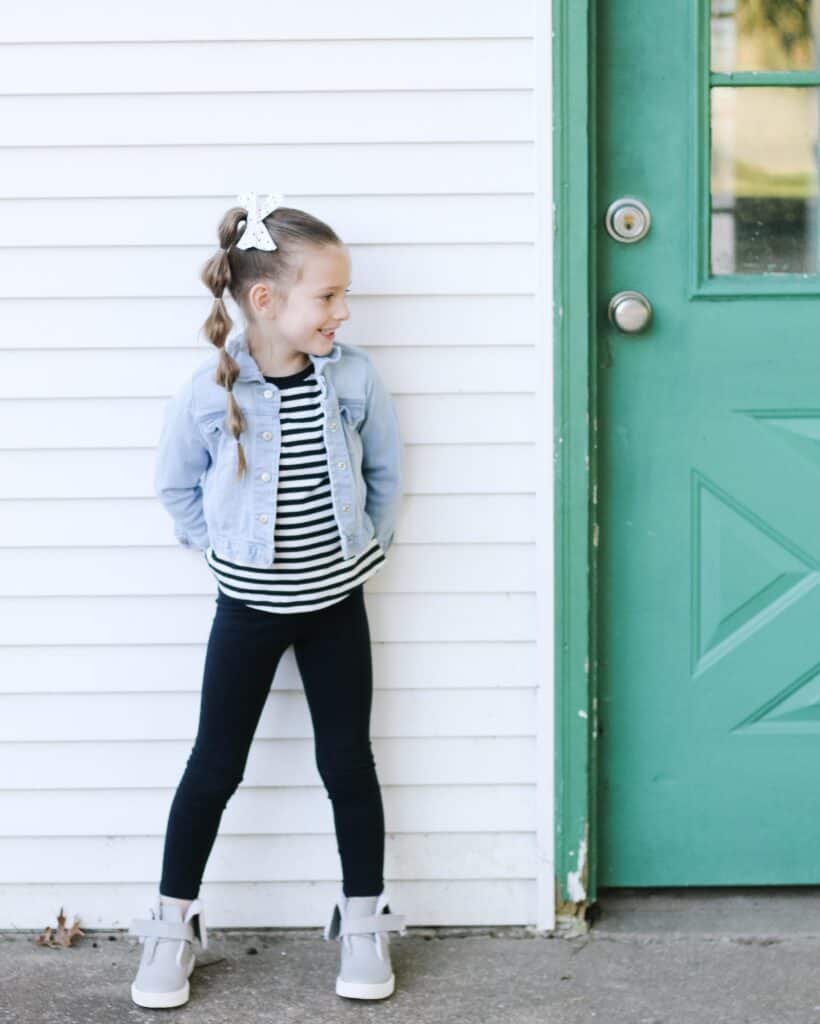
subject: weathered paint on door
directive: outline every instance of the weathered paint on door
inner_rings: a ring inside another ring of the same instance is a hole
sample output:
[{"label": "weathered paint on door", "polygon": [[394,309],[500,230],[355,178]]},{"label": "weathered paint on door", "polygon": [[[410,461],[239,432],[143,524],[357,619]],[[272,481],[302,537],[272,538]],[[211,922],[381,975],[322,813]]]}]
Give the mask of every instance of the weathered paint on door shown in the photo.
[{"label": "weathered paint on door", "polygon": [[[598,5],[596,169],[598,428],[599,686],[598,883],[605,886],[712,885],[816,883],[820,878],[820,287],[816,276],[774,274],[709,277],[709,120],[708,3],[679,0],[656,6],[638,0],[609,0]],[[648,205],[653,221],[646,239],[619,245],[602,226],[607,205],[621,195],[635,195]],[[608,299],[620,289],[638,289],[651,301],[655,316],[646,332],[621,334],[607,319]],[[753,90],[762,80],[749,73],[738,80]],[[787,88],[788,73],[765,80]],[[804,84],[820,82],[812,71],[799,77]]]}]

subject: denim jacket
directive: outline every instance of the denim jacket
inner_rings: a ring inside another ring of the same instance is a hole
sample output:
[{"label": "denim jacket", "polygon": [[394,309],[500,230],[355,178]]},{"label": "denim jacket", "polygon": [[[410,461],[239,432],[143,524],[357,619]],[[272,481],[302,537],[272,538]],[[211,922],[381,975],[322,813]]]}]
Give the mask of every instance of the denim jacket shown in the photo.
[{"label": "denim jacket", "polygon": [[[219,353],[211,354],[167,403],[155,462],[154,491],[173,520],[176,539],[184,546],[205,550],[210,544],[217,555],[246,566],[267,567],[275,558],[275,524],[281,432],[279,415],[281,400],[279,388],[266,380],[250,352],[245,330],[227,341],[226,348],[241,368],[232,391],[248,425],[240,436],[248,467],[241,481],[237,479],[237,440],[226,427],[227,391],[214,380]],[[320,389],[333,510],[340,534],[342,554],[345,559],[359,555],[376,535],[385,553],[391,545],[401,493],[401,440],[394,405],[365,349],[335,340],[330,353],[321,357],[309,353]]]}]

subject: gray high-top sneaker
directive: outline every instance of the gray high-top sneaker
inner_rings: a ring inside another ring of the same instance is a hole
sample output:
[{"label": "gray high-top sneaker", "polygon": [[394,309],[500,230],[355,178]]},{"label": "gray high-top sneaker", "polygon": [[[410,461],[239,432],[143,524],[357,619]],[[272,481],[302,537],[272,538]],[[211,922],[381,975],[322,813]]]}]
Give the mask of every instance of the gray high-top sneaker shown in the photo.
[{"label": "gray high-top sneaker", "polygon": [[402,935],[406,935],[405,916],[391,913],[386,894],[382,892],[379,896],[347,897],[342,893],[335,903],[330,921],[324,932],[324,939],[329,940],[339,938],[341,946],[341,967],[336,982],[336,993],[341,996],[362,999],[381,999],[393,994],[395,985],[390,956],[388,931],[397,931]]},{"label": "gray high-top sneaker", "polygon": [[144,919],[133,919],[128,934],[137,935],[144,948],[137,975],[131,987],[132,1000],[139,1006],[151,1008],[166,1008],[180,1006],[188,1001],[190,993],[189,978],[194,969],[196,961],[192,948],[194,938],[198,939],[203,949],[207,949],[207,930],[205,925],[202,902],[199,898],[193,900],[183,918],[183,906],[160,899],[148,910],[152,917]]}]

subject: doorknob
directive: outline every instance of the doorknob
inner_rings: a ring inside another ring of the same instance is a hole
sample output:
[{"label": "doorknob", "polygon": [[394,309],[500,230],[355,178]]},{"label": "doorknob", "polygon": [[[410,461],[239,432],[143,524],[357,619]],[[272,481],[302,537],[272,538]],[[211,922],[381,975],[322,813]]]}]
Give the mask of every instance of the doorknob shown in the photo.
[{"label": "doorknob", "polygon": [[622,333],[633,334],[638,333],[644,330],[650,322],[652,314],[652,308],[650,302],[642,293],[630,290],[617,292],[611,299],[608,308],[608,318]]}]

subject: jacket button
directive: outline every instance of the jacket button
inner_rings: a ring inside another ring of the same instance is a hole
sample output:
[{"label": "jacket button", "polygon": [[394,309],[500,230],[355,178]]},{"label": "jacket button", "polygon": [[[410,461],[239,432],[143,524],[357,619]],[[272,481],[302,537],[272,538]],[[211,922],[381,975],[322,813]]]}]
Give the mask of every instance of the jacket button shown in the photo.
[{"label": "jacket button", "polygon": [[337,464],[339,468],[344,469],[346,465],[345,462],[340,461]]},{"label": "jacket button", "polygon": [[267,398],[271,398],[273,395],[273,391],[270,389],[266,389],[263,393],[263,397]]},{"label": "jacket button", "polygon": [[268,481],[272,478],[271,477],[270,473],[264,471],[261,475],[261,479],[264,481]]},{"label": "jacket button", "polygon": [[260,514],[258,518],[261,522],[266,523],[268,520],[268,516],[265,514]]},{"label": "jacket button", "polygon": [[329,425],[330,429],[332,430],[336,430],[336,421],[332,421]]},{"label": "jacket button", "polygon": [[268,440],[272,439],[272,432],[268,431],[264,431],[262,435],[263,439]]},{"label": "jacket button", "polygon": [[349,505],[346,504],[342,506],[342,510],[345,511],[346,511],[349,509]]}]

